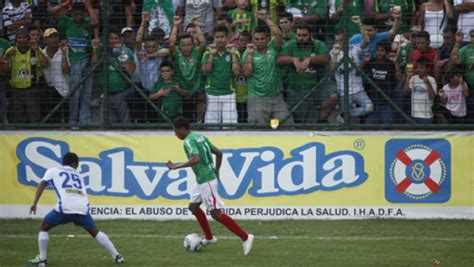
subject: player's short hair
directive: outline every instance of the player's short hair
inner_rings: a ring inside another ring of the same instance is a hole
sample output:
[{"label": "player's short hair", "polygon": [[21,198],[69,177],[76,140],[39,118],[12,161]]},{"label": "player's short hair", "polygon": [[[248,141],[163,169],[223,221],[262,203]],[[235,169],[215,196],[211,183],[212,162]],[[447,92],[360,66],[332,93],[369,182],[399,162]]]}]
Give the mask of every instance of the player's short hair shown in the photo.
[{"label": "player's short hair", "polygon": [[416,38],[425,38],[429,43],[430,41],[430,36],[429,32],[425,31],[420,31],[422,32],[418,32],[416,36]]},{"label": "player's short hair", "polygon": [[153,35],[150,35],[145,38],[145,42],[158,42],[158,38],[157,37]]},{"label": "player's short hair", "polygon": [[73,164],[77,164],[79,163],[79,159],[77,155],[78,154],[76,154],[72,152],[69,152],[64,155],[62,164],[65,166],[72,166]]},{"label": "player's short hair", "polygon": [[270,28],[266,25],[262,23],[260,23],[258,27],[255,30],[254,34],[259,33],[264,33],[266,35],[270,35]]},{"label": "player's short hair", "polygon": [[164,30],[159,27],[154,28],[151,32],[150,35],[150,36],[154,36],[157,40],[161,40],[165,38],[166,34]]},{"label": "player's short hair", "polygon": [[240,34],[239,38],[243,37],[247,37],[251,39],[252,37],[251,32],[247,31],[242,31]]},{"label": "player's short hair", "polygon": [[286,18],[291,22],[293,22],[293,14],[289,12],[284,12],[278,15],[279,20],[284,19],[282,18]]},{"label": "player's short hair", "polygon": [[446,77],[449,82],[455,75],[463,75],[463,71],[461,67],[462,66],[456,65],[451,68],[447,70]]},{"label": "player's short hair", "polygon": [[181,116],[177,118],[173,121],[173,127],[177,129],[182,128],[187,129],[185,130],[190,130],[190,123],[188,119],[184,117]]},{"label": "player's short hair", "polygon": [[457,30],[453,27],[451,26],[446,26],[443,31],[443,33],[448,33],[455,34]]},{"label": "player's short hair", "polygon": [[219,33],[217,32],[224,33],[226,34],[224,35],[228,35],[228,29],[224,26],[216,26],[214,29],[214,33]]},{"label": "player's short hair", "polygon": [[232,24],[233,20],[231,16],[230,18],[230,16],[226,14],[221,14],[223,15],[218,16],[217,20],[220,21],[222,20],[226,20],[227,23]]},{"label": "player's short hair", "polygon": [[42,32],[41,28],[35,25],[32,25],[28,27],[28,32],[31,32],[35,30],[41,33]]},{"label": "player's short hair", "polygon": [[116,35],[120,37],[121,35],[121,31],[119,27],[115,26],[111,26],[109,29],[109,37],[112,34]]},{"label": "player's short hair", "polygon": [[310,25],[306,24],[307,25],[300,25],[296,26],[296,30],[308,30],[308,31],[311,35],[312,31],[312,27]]},{"label": "player's short hair", "polygon": [[385,50],[387,53],[391,51],[391,43],[387,41],[379,41],[378,43],[377,41],[376,47],[379,47]]},{"label": "player's short hair", "polygon": [[363,20],[363,25],[368,26],[373,26],[374,28],[378,28],[378,23],[376,19],[372,17],[368,17]]},{"label": "player's short hair", "polygon": [[172,63],[168,61],[165,61],[161,63],[160,66],[160,70],[165,67],[169,67],[170,69],[174,69],[174,67]]},{"label": "player's short hair", "polygon": [[181,33],[178,37],[178,41],[181,41],[183,39],[188,39],[188,38],[192,40],[193,40],[193,38],[191,34],[189,33],[188,33],[184,32],[186,33]]},{"label": "player's short hair", "polygon": [[427,67],[430,62],[429,62],[428,58],[427,58],[423,56],[421,57],[416,60],[416,65],[418,66],[422,66]]}]

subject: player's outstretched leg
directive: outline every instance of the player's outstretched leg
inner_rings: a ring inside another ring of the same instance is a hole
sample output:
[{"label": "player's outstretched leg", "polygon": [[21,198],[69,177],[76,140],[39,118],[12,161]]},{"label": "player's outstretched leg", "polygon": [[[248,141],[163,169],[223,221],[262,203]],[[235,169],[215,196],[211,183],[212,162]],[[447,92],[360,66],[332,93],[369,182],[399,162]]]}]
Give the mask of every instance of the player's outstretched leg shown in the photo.
[{"label": "player's outstretched leg", "polygon": [[205,214],[201,208],[200,207],[200,203],[189,203],[189,207],[188,205],[189,210],[193,213],[205,235],[205,240],[203,240],[203,245],[206,245],[211,243],[215,243],[217,242],[217,238],[213,237],[208,221]]},{"label": "player's outstretched leg", "polygon": [[47,223],[43,221],[40,227],[40,231],[38,235],[38,239],[39,255],[36,256],[36,258],[30,259],[27,261],[29,264],[41,266],[46,266],[47,262],[47,253],[49,238],[49,234],[48,232],[50,228]]},{"label": "player's outstretched leg", "polygon": [[111,254],[116,263],[122,263],[124,262],[124,258],[119,254],[115,247],[106,234],[97,230],[97,228],[95,228],[90,230],[89,229],[89,233]]},{"label": "player's outstretched leg", "polygon": [[213,209],[211,212],[212,217],[216,220],[218,221],[231,231],[242,239],[243,243],[243,245],[244,255],[248,255],[250,252],[253,244],[254,236],[255,235],[249,234],[242,229],[240,227],[232,218],[224,213],[223,213],[218,209]]}]

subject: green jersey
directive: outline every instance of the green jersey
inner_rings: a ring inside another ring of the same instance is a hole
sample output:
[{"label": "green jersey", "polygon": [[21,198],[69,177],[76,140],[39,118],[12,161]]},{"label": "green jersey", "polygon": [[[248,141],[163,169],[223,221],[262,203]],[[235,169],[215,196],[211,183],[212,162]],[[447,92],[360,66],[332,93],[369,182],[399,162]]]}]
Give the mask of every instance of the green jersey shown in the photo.
[{"label": "green jersey", "polygon": [[[414,0],[375,0],[373,6],[373,10],[377,13],[389,13],[394,6],[400,6],[402,14],[403,14],[401,27],[399,32],[403,33],[409,31],[412,16],[416,11],[416,5]],[[390,27],[393,25],[393,21],[390,19],[384,22],[386,26]]]},{"label": "green jersey", "polygon": [[201,59],[202,55],[196,47],[192,49],[191,54],[189,58],[184,56],[178,46],[176,49],[175,57],[176,75],[177,79],[183,82],[187,90],[190,90],[191,94],[193,94],[200,89],[201,81]]},{"label": "green jersey", "polygon": [[184,149],[187,156],[189,160],[195,155],[199,155],[200,162],[192,166],[193,171],[196,177],[197,184],[202,184],[206,182],[211,181],[217,178],[216,172],[214,168],[214,164],[212,154],[212,150],[215,146],[204,136],[195,132],[190,132],[184,140]]},{"label": "green jersey", "polygon": [[[110,64],[108,67],[108,89],[109,93],[116,93],[121,92],[129,88],[131,86],[120,73]],[[134,63],[134,56],[132,51],[123,45],[122,50],[120,55],[113,55],[111,52],[110,59],[111,62],[115,62],[118,66],[122,66],[121,59],[127,63]],[[106,88],[105,84],[106,82],[106,72],[103,68],[99,75],[99,84],[102,89]],[[122,71],[126,71],[123,68]]]},{"label": "green jersey", "polygon": [[474,45],[470,44],[468,44],[460,49],[459,54],[459,58],[462,64],[464,65],[466,82],[467,82],[471,90],[474,88]]},{"label": "green jersey", "polygon": [[[278,51],[271,42],[265,53],[261,53],[256,50],[253,55],[253,59],[252,63],[253,71],[251,75],[248,80],[248,95],[261,97],[278,95],[282,90],[283,88],[280,75],[280,71],[278,65],[277,66]],[[243,55],[243,62],[247,61],[248,54],[246,50]]]},{"label": "green jersey", "polygon": [[157,92],[161,89],[170,89],[169,94],[160,98],[161,104],[161,110],[171,119],[175,118],[182,114],[182,108],[183,96],[176,92],[171,89],[171,86],[177,85],[184,90],[188,90],[183,83],[176,79],[173,79],[171,82],[158,81],[150,91],[150,94]]},{"label": "green jersey", "polygon": [[364,21],[364,11],[363,13],[364,5],[364,0],[351,0],[348,4],[344,5],[345,1],[341,0],[335,0],[335,11],[342,5],[347,11],[347,18],[344,18],[342,14],[335,25],[335,31],[336,33],[340,32],[344,32],[344,26],[345,20],[347,20],[347,30],[348,36],[352,36],[360,33],[359,27],[349,19],[353,16],[360,16],[361,20]]},{"label": "green jersey", "polygon": [[[218,52],[214,55],[212,64],[212,68],[211,73],[207,76],[205,84],[205,90],[207,94],[214,96],[228,95],[233,93],[232,82],[233,75],[232,70],[232,56],[230,52],[226,49],[226,51],[222,54]],[[202,64],[206,64],[210,55],[210,51],[207,49],[202,58]]]},{"label": "green jersey", "polygon": [[249,23],[247,24],[240,24],[236,26],[234,31],[237,32],[241,32],[245,31],[250,32],[255,28],[256,28],[256,19],[253,13],[248,11],[240,12],[237,8],[231,10],[227,12],[228,16],[232,18],[233,21],[243,19],[248,19]]},{"label": "green jersey", "polygon": [[62,38],[67,39],[69,47],[68,53],[69,59],[72,62],[87,58],[90,56],[88,52],[90,49],[91,40],[93,35],[93,28],[90,19],[86,17],[82,25],[77,25],[71,17],[67,16],[62,16],[59,20],[59,26],[61,33]]},{"label": "green jersey", "polygon": [[[288,79],[290,87],[294,90],[308,90],[314,87],[316,82],[317,78],[321,78],[324,76],[325,68],[325,64],[312,65],[310,64],[307,69],[303,72],[297,72],[292,64],[289,70]],[[285,44],[280,55],[284,55],[299,58],[301,62],[305,58],[316,56],[328,55],[329,52],[327,48],[324,43],[318,40],[313,40],[310,46],[303,48],[299,48],[297,44],[296,39]]]}]

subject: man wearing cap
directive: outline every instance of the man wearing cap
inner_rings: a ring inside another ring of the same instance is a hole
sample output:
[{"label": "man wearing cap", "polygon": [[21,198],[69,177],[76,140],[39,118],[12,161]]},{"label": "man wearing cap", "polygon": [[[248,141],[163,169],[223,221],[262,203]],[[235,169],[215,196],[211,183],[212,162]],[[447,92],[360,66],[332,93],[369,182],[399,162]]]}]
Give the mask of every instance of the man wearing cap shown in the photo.
[{"label": "man wearing cap", "polygon": [[17,32],[15,42],[15,46],[10,47],[5,53],[5,60],[3,64],[8,64],[8,69],[10,73],[9,85],[10,85],[9,95],[8,118],[10,123],[34,123],[39,121],[40,108],[39,101],[39,94],[38,85],[41,68],[48,68],[48,61],[35,42],[34,47],[30,47],[29,43],[30,39],[27,28],[21,27]]},{"label": "man wearing cap", "polygon": [[60,18],[59,23],[59,28],[61,32],[61,38],[67,40],[68,46],[68,57],[70,64],[70,89],[73,90],[78,87],[69,98],[69,117],[68,124],[73,125],[78,123],[87,124],[91,122],[91,116],[90,107],[92,95],[92,80],[90,76],[79,84],[79,82],[87,73],[90,68],[89,59],[90,61],[90,46],[93,33],[93,26],[91,20],[86,15],[84,4],[75,3],[72,7],[72,17],[65,15]]},{"label": "man wearing cap", "polygon": [[108,117],[104,118],[112,123],[117,122],[122,123],[126,123],[130,122],[129,106],[128,105],[127,100],[133,92],[128,81],[124,77],[122,73],[128,76],[134,73],[136,65],[133,59],[133,51],[122,45],[120,37],[120,31],[116,30],[112,28],[109,33],[109,47],[99,47],[98,40],[94,40],[92,45],[93,51],[91,62],[92,65],[98,64],[99,54],[103,54],[107,48],[111,54],[110,58],[110,62],[101,69],[99,75],[99,86],[103,91],[107,90],[107,102],[103,101],[102,109],[106,108]]},{"label": "man wearing cap", "polygon": [[[47,86],[42,94],[43,98],[45,98],[45,110],[48,112],[52,110],[62,98],[66,96],[70,89],[69,82],[69,77],[70,67],[68,57],[68,47],[66,41],[59,43],[59,32],[54,28],[49,28],[44,31],[43,37],[47,45],[43,50],[43,52],[49,60],[49,66],[43,69],[43,73],[47,84]],[[53,116],[50,122],[60,122],[64,115],[64,105],[53,115]]]}]

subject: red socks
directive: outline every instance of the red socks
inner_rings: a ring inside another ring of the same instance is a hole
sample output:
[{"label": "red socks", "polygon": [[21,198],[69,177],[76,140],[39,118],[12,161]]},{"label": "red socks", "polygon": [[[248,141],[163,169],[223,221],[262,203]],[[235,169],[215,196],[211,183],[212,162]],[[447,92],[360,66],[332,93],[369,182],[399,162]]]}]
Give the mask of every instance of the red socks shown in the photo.
[{"label": "red socks", "polygon": [[204,212],[199,208],[197,212],[195,213],[194,214],[199,223],[199,224],[205,235],[205,237],[207,240],[211,240],[213,238],[212,233],[210,229],[208,221]]},{"label": "red socks", "polygon": [[243,241],[246,241],[248,237],[248,235],[245,231],[241,229],[233,219],[227,215],[225,214],[223,212],[219,218],[219,222],[221,223],[231,231],[235,234],[239,236]]}]

